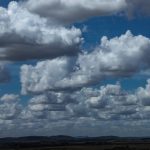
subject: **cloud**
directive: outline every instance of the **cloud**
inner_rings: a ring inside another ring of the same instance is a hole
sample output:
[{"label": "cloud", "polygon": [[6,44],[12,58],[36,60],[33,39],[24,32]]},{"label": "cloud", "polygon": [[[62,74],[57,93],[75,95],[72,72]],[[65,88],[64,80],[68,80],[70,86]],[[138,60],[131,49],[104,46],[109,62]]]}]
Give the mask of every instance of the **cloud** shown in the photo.
[{"label": "cloud", "polygon": [[137,94],[139,98],[144,106],[150,106],[150,80],[146,81],[149,83],[146,85],[146,88],[141,88],[143,87],[138,88]]},{"label": "cloud", "polygon": [[60,81],[67,76],[69,76],[70,72],[74,71],[73,70],[74,63],[72,59],[71,58],[63,57],[61,58],[56,58],[56,59],[39,62],[37,64],[35,67],[31,65],[23,65],[21,68],[21,77],[22,89],[22,93],[26,94],[26,93],[34,91],[37,93],[48,90],[54,90],[55,88],[56,83]]},{"label": "cloud", "polygon": [[[100,86],[99,88],[83,88],[80,90],[72,92],[73,93],[67,92],[52,92],[44,93],[41,95],[36,96],[31,99],[30,100],[27,107],[26,111],[31,114],[30,117],[32,116],[33,118],[54,120],[54,115],[58,114],[58,118],[62,111],[63,115],[64,116],[59,118],[63,119],[65,118],[66,120],[73,119],[73,120],[83,118],[92,118],[98,120],[129,120],[133,119],[134,120],[138,120],[147,119],[147,114],[150,111],[149,106],[150,96],[148,95],[150,84],[149,80],[148,79],[146,87],[141,87],[137,88],[134,92],[129,92],[122,89],[121,84],[117,83],[113,85],[112,84],[108,84],[104,86]],[[25,118],[29,115],[24,115]],[[57,118],[55,121],[59,121]]]},{"label": "cloud", "polygon": [[39,0],[38,2],[35,0],[28,0],[28,1],[24,3],[24,6],[32,12],[38,14],[43,17],[46,17],[55,22],[64,24],[68,24],[76,22],[87,19],[92,17],[99,16],[105,16],[112,15],[116,14],[121,11],[126,7],[126,3],[125,0],[111,0],[107,1],[103,0],[92,0],[94,1],[86,0],[75,0],[77,1],[69,0],[49,0],[45,1]]},{"label": "cloud", "polygon": [[0,120],[12,120],[17,119],[17,118],[21,111],[21,105],[19,103],[19,97],[18,95],[10,94],[6,94],[0,98]]},{"label": "cloud", "polygon": [[[20,99],[18,95],[10,94],[6,94],[0,98],[0,131],[5,129],[5,133],[2,132],[2,135],[17,135],[21,136],[28,135],[33,135],[38,133],[38,135],[49,135],[49,132],[56,134],[61,133],[74,135],[75,133],[80,134],[80,129],[82,129],[84,134],[91,134],[87,132],[90,128],[94,136],[100,128],[106,130],[105,128],[107,125],[107,134],[110,134],[113,130],[116,136],[119,127],[122,130],[127,130],[127,126],[134,130],[139,131],[145,131],[145,127],[149,125],[149,113],[150,115],[149,98],[150,83],[148,79],[146,87],[138,87],[135,91],[129,92],[124,90],[119,83],[113,84],[109,84],[95,88],[83,88],[80,90],[71,93],[69,92],[46,92],[41,95],[35,96],[28,101],[27,105],[22,107]],[[66,127],[71,128],[71,131],[67,130]]]},{"label": "cloud", "polygon": [[129,17],[133,17],[137,15],[139,16],[140,15],[144,15],[149,16],[150,14],[150,1],[146,0],[147,1],[139,0],[126,0],[127,5],[127,9],[126,10],[127,14]]},{"label": "cloud", "polygon": [[10,74],[8,70],[5,65],[7,64],[3,62],[0,62],[0,83],[2,83],[10,81]]},{"label": "cloud", "polygon": [[[29,1],[25,2],[18,2],[11,1],[7,9],[0,7],[0,29],[1,27],[0,36],[0,60],[14,60],[12,61],[20,60],[39,59],[54,58],[59,56],[68,55],[73,55],[77,54],[80,50],[80,46],[83,40],[81,30],[74,27],[65,27],[61,24],[66,23],[76,22],[82,20],[95,16],[112,15],[123,11],[129,14],[127,16],[132,16],[138,8],[138,12],[149,14],[149,2],[139,0],[135,1],[121,0],[112,0],[108,2],[103,0],[86,1],[86,6],[85,4],[85,0],[80,0],[75,1],[69,0],[69,2],[65,0],[60,1],[60,0],[55,1],[51,0],[45,1],[40,0],[38,3],[34,0]],[[47,16],[44,19],[43,16]],[[139,9],[139,5],[140,7],[140,12]]]},{"label": "cloud", "polygon": [[39,0],[37,4],[37,0],[27,0],[29,1],[23,3],[24,7],[25,7],[30,11],[43,17],[49,18],[49,19],[54,21],[55,22],[64,24],[68,24],[88,19],[93,17],[100,16],[107,16],[119,14],[125,14],[130,18],[141,15],[150,15],[150,2],[147,0],[146,1],[140,0],[111,0],[107,1],[101,0],[92,0],[94,1],[86,0],[75,0],[77,1],[69,0],[49,0],[45,1]]},{"label": "cloud", "polygon": [[[45,119],[56,120],[63,119],[62,116],[67,117],[62,114],[65,112],[66,108],[65,109],[66,104],[71,103],[73,103],[73,101],[68,101],[72,99],[70,98],[70,94],[49,92],[49,93],[44,94],[42,95],[36,96],[30,99],[27,107],[23,110],[22,114],[22,118],[27,120],[28,119]],[[67,115],[66,112],[65,115]]]},{"label": "cloud", "polygon": [[149,111],[150,113],[149,101],[150,101],[148,93],[150,89],[150,83],[148,79],[146,87],[141,87],[137,88],[134,92],[130,92],[123,90],[120,84],[118,83],[114,85],[109,84],[105,86],[100,86],[102,87],[94,89],[92,88],[84,88],[81,90],[74,93],[74,97],[76,97],[76,103],[74,104],[67,104],[66,108],[69,113],[70,114],[75,118],[90,118],[98,120],[105,121],[123,120],[130,121],[128,120],[137,121],[145,120],[149,119]]},{"label": "cloud", "polygon": [[80,29],[76,29],[75,27],[67,28],[52,23],[48,23],[47,19],[42,18],[35,14],[30,13],[28,10],[22,7],[16,2],[13,1],[9,3],[8,9],[6,9],[2,7],[0,7],[0,29],[1,27],[0,36],[0,60],[14,60],[12,61],[21,60],[37,59],[54,58],[59,56],[68,55],[74,55],[79,52],[79,47],[82,41]]},{"label": "cloud", "polygon": [[7,94],[3,95],[0,99],[1,102],[8,103],[13,103],[18,101],[19,99],[19,95],[11,94]]},{"label": "cloud", "polygon": [[107,37],[102,37],[101,42],[101,44],[97,47],[90,53],[85,53],[81,55],[79,55],[79,57],[77,61],[77,68],[75,72],[73,72],[71,78],[67,78],[67,77],[60,82],[58,86],[66,88],[75,87],[83,87],[87,85],[98,84],[101,80],[105,78],[116,77],[128,77],[134,75],[134,74],[139,72],[142,70],[148,69],[150,65],[149,56],[150,50],[149,52],[150,44],[150,39],[145,37],[141,35],[137,36],[135,36],[129,31],[127,31],[127,32],[119,37],[115,37],[109,40]]},{"label": "cloud", "polygon": [[137,108],[139,107],[138,104],[139,102],[137,97],[135,94],[131,94],[122,90],[121,86],[119,84],[113,85],[109,85],[103,86],[97,89],[89,88],[84,88],[79,92],[75,93],[77,102],[76,104],[68,104],[66,107],[70,114],[71,114],[75,117],[87,117],[92,118],[98,120],[113,120],[132,119],[130,118],[134,119],[135,116],[138,116],[138,113]]},{"label": "cloud", "polygon": [[130,17],[137,15],[149,15],[149,2],[138,0],[113,0],[108,1],[100,0],[95,0],[91,1],[87,0],[67,0],[53,0],[41,1],[29,0],[26,2],[10,2],[8,9],[0,7],[0,75],[0,83],[9,81],[10,77],[6,64],[3,60],[15,61],[35,59],[48,59],[50,60],[39,61],[34,65],[22,64],[20,75],[21,78],[22,94],[29,94],[31,97],[24,106],[20,96],[13,94],[6,94],[0,97],[0,128],[1,136],[14,135],[31,135],[67,134],[96,134],[100,131],[106,134],[115,133],[121,128],[121,132],[127,133],[127,130],[133,133],[138,131],[138,133],[144,131],[146,127],[149,128],[150,110],[150,78],[145,87],[139,87],[133,91],[127,91],[123,89],[119,82],[113,85],[109,84],[103,86],[99,86],[100,82],[108,78],[129,77],[139,73],[148,73],[150,66],[150,39],[141,35],[133,35],[130,30],[120,36],[109,39],[105,36],[101,38],[100,44],[94,48],[92,52],[85,52],[84,49],[81,53],[77,53],[81,50],[81,44],[83,40],[81,30],[74,27],[69,27],[71,23],[81,21],[96,16],[103,16],[114,15],[122,13],[126,13]]},{"label": "cloud", "polygon": [[45,91],[71,90],[75,90],[79,88],[96,84],[99,84],[100,81],[106,78],[110,78],[124,77],[128,77],[140,72],[143,70],[147,70],[150,66],[150,50],[149,52],[150,46],[150,39],[141,35],[135,36],[129,31],[119,37],[115,37],[109,40],[107,37],[102,37],[100,45],[95,48],[92,52],[80,54],[77,59],[73,64],[67,57],[58,58],[53,60],[40,62],[36,66],[26,65],[21,66],[21,76],[22,90],[24,94],[31,93],[41,93]]}]

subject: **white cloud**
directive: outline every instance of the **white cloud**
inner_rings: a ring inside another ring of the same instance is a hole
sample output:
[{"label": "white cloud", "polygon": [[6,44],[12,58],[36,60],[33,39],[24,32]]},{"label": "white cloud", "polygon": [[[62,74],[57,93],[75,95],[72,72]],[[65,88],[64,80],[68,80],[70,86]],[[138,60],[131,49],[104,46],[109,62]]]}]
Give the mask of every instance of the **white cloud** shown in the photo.
[{"label": "white cloud", "polygon": [[48,23],[47,19],[42,18],[35,14],[30,13],[28,10],[22,7],[18,3],[13,1],[9,3],[8,9],[6,9],[2,7],[0,7],[0,29],[1,27],[0,34],[0,60],[20,60],[52,58],[59,56],[66,55],[72,55],[76,54],[79,50],[79,47],[82,41],[80,28],[79,30],[74,27],[70,28],[66,28],[52,23]]},{"label": "white cloud", "polygon": [[96,72],[99,76],[99,74],[114,75],[129,75],[137,71],[143,67],[143,65],[145,66],[149,65],[149,57],[146,55],[150,53],[149,49],[150,45],[150,39],[140,35],[139,36],[135,36],[129,31],[119,37],[115,37],[109,40],[107,37],[102,37],[101,42],[101,44],[91,53],[85,55],[81,55],[78,62],[80,66],[82,72],[86,72],[89,71],[92,75],[92,72]]},{"label": "white cloud", "polygon": [[39,0],[38,2],[35,0],[29,0],[23,5],[32,12],[36,13],[43,17],[48,17],[49,19],[54,21],[58,23],[58,22],[63,24],[76,22],[90,18],[96,16],[102,16],[113,15],[121,11],[126,7],[126,3],[125,0],[111,0],[107,1],[103,0],[91,0],[93,1],[87,0],[75,0],[77,1],[71,0],[46,0],[48,1]]},{"label": "white cloud", "polygon": [[[141,87],[137,88],[134,92],[128,92],[122,89],[121,85],[118,83],[114,85],[109,84],[105,86],[101,86],[100,88],[84,88],[78,91],[70,93],[64,92],[52,92],[46,93],[42,95],[36,96],[29,101],[29,104],[26,111],[30,112],[30,117],[32,116],[33,118],[42,119],[52,120],[54,121],[54,116],[52,115],[56,115],[55,117],[59,117],[62,111],[63,114],[60,118],[68,120],[70,119],[72,120],[84,118],[92,118],[98,120],[107,120],[111,121],[116,120],[143,120],[148,119],[148,115],[150,110],[149,107],[149,102],[150,98],[149,100],[148,98],[145,104],[145,93],[150,91],[149,90],[149,79],[145,88]],[[70,101],[66,100],[69,96],[71,100]],[[66,98],[66,94],[68,95]]]},{"label": "white cloud", "polygon": [[35,66],[24,65],[21,69],[21,76],[22,90],[26,92],[23,93],[41,93],[48,90],[75,90],[75,89],[90,85],[97,84],[104,78],[117,77],[126,77],[131,76],[142,71],[143,70],[147,70],[150,66],[150,39],[145,37],[141,35],[135,36],[129,31],[119,37],[115,37],[109,40],[107,37],[102,37],[101,44],[94,49],[91,53],[86,53],[80,54],[77,59],[76,63],[70,63],[69,59],[65,58],[59,58],[49,61],[40,62]]},{"label": "white cloud", "polygon": [[[81,30],[74,27],[64,27],[63,24],[68,24],[95,16],[113,15],[125,11],[130,17],[136,14],[149,15],[149,2],[138,0],[112,0],[108,1],[100,0],[95,0],[91,1],[87,0],[54,0],[40,1],[30,0],[26,3],[18,2],[11,2],[7,9],[0,7],[0,60],[13,60],[42,59],[49,58],[52,60],[41,61],[34,65],[23,65],[21,68],[21,76],[22,94],[31,94],[33,97],[28,101],[27,105],[22,106],[19,95],[11,94],[6,94],[0,97],[0,132],[4,135],[11,134],[15,136],[19,134],[23,135],[30,134],[48,134],[50,130],[52,134],[68,133],[70,129],[75,129],[69,133],[75,132],[79,133],[84,130],[84,134],[90,129],[94,129],[95,133],[101,129],[107,130],[107,133],[116,128],[115,133],[119,128],[123,129],[127,125],[134,129],[139,130],[138,126],[144,130],[149,125],[150,113],[150,80],[148,80],[145,87],[140,87],[131,92],[123,90],[120,84],[111,85],[109,84],[104,86],[87,88],[86,86],[99,85],[100,81],[109,78],[128,77],[140,72],[148,72],[150,65],[150,39],[141,35],[135,36],[129,31],[119,37],[115,37],[111,39],[102,36],[101,43],[91,52],[84,52],[76,55],[79,51],[82,40],[81,34]],[[10,77],[4,62],[0,61],[0,83],[8,81]],[[74,57],[66,57],[63,55],[75,55]],[[138,13],[136,9],[141,6]],[[118,126],[115,124],[117,119]],[[107,126],[106,119],[109,124]]]},{"label": "white cloud", "polygon": [[16,118],[20,115],[21,109],[21,105],[19,103],[19,97],[18,95],[10,94],[6,94],[0,98],[0,120],[13,120],[18,119]]},{"label": "white cloud", "polygon": [[72,78],[66,78],[62,80],[59,84],[60,87],[64,85],[64,88],[69,87],[80,87],[91,84],[95,84],[99,83],[99,81],[105,78],[112,77],[116,77],[125,76],[125,77],[134,75],[134,74],[139,72],[142,70],[148,69],[150,65],[150,60],[149,56],[150,50],[149,51],[150,45],[150,39],[145,37],[141,35],[137,36],[135,36],[129,31],[128,30],[125,34],[120,36],[121,37],[116,37],[109,40],[107,37],[102,37],[101,42],[99,46],[95,48],[95,50],[90,53],[84,54],[79,56],[77,63],[78,69],[72,74]]},{"label": "white cloud", "polygon": [[[130,92],[123,90],[119,83],[112,85],[110,84],[103,86],[95,88],[84,88],[78,91],[70,93],[66,92],[52,92],[44,93],[38,96],[35,96],[29,100],[27,106],[21,107],[21,102],[15,99],[19,99],[18,95],[10,94],[6,94],[0,98],[0,125],[1,129],[0,130],[5,129],[5,131],[2,135],[12,134],[10,131],[18,131],[16,132],[12,133],[18,136],[18,132],[22,136],[28,134],[26,135],[31,135],[36,133],[43,135],[47,133],[46,130],[53,134],[54,128],[57,134],[63,132],[66,134],[69,132],[64,127],[70,127],[75,130],[73,130],[72,134],[79,133],[80,129],[86,129],[88,130],[94,128],[95,132],[100,130],[98,127],[104,128],[107,122],[112,125],[110,126],[115,128],[119,124],[121,129],[127,129],[126,125],[138,130],[140,125],[140,130],[142,130],[150,123],[148,123],[150,111],[148,95],[150,84],[148,79],[146,86],[137,88],[134,92]],[[109,128],[108,134],[113,130]],[[116,128],[115,133],[118,133]],[[144,101],[146,97],[146,102]],[[87,133],[86,131],[82,133]]]},{"label": "white cloud", "polygon": [[3,95],[0,99],[0,101],[1,101],[5,103],[13,103],[18,101],[19,99],[19,95],[11,94],[7,94]]},{"label": "white cloud", "polygon": [[51,60],[44,61],[42,62],[38,62],[36,66],[35,67],[30,65],[23,65],[21,68],[21,77],[22,89],[22,93],[26,94],[26,93],[34,91],[34,92],[38,93],[42,91],[53,90],[57,90],[57,87],[55,87],[56,84],[64,78],[70,74],[70,73],[73,69],[73,61],[71,58],[63,57],[62,58],[58,58]]},{"label": "white cloud", "polygon": [[[32,118],[33,118],[35,122],[36,119],[40,120],[45,119],[48,121],[53,122],[57,125],[57,122],[65,120],[69,123],[70,119],[74,124],[82,119],[83,123],[87,119],[97,120],[102,121],[106,120],[109,121],[120,120],[124,120],[128,121],[131,120],[133,121],[138,120],[136,121],[146,120],[149,118],[148,114],[150,113],[149,104],[145,105],[145,103],[140,103],[144,101],[145,101],[145,93],[148,89],[149,85],[149,80],[145,88],[141,87],[137,88],[134,92],[128,92],[122,89],[121,85],[117,83],[117,84],[113,85],[109,84],[96,89],[90,88],[84,88],[81,90],[71,93],[70,96],[72,97],[72,101],[67,101],[67,103],[62,100],[63,102],[62,103],[58,103],[58,96],[60,93],[55,93],[55,99],[53,96],[53,102],[49,98],[52,93],[40,95],[41,96],[36,96],[29,101],[29,104],[26,110],[31,115],[27,117],[29,118],[32,123]],[[56,109],[56,106],[59,106],[59,109]],[[24,114],[24,118],[28,116]],[[61,93],[61,95],[63,95],[66,93]],[[142,88],[142,92],[140,92],[141,90]],[[64,96],[59,97],[60,98]],[[92,122],[89,123],[92,124]]]},{"label": "white cloud", "polygon": [[141,101],[141,103],[145,106],[150,106],[150,79],[147,81],[148,83],[145,88],[140,87],[139,89],[138,87],[137,93],[138,97]]},{"label": "white cloud", "polygon": [[[39,0],[38,3],[34,0],[30,0],[22,4],[13,1],[9,3],[8,10],[0,6],[0,29],[1,27],[0,36],[0,60],[25,60],[32,59],[53,58],[64,55],[72,55],[76,54],[79,50],[80,45],[83,39],[81,37],[81,30],[74,27],[70,28],[64,27],[57,22],[65,23],[66,22],[73,22],[95,16],[108,15],[116,14],[118,12],[127,11],[128,13],[136,11],[139,5],[141,6],[141,11],[147,14],[149,13],[149,2],[142,1],[140,0],[136,1],[114,0],[106,1],[102,0],[98,1],[98,0],[91,1],[79,0],[75,1],[69,0],[69,2],[65,0],[51,0],[45,1]],[[39,16],[39,14],[42,16],[48,16],[48,18],[43,18]]]}]

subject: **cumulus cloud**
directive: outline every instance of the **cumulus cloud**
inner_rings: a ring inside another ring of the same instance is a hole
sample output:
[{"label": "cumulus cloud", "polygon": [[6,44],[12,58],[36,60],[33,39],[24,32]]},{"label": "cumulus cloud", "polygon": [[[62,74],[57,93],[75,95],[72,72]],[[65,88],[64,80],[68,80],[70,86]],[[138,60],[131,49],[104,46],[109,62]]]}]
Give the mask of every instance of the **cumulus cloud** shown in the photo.
[{"label": "cumulus cloud", "polygon": [[50,92],[42,95],[36,96],[29,100],[28,106],[23,110],[22,114],[22,118],[27,120],[28,119],[48,119],[46,120],[50,119],[51,121],[54,120],[58,120],[63,119],[68,116],[65,108],[66,104],[70,103],[74,103],[73,99],[72,99],[70,94],[68,93],[58,93]]},{"label": "cumulus cloud", "polygon": [[49,0],[45,1],[39,0],[38,2],[35,0],[29,0],[24,4],[26,8],[35,13],[38,14],[43,17],[48,17],[49,19],[54,21],[58,23],[63,23],[63,24],[76,22],[82,20],[83,20],[96,16],[102,16],[113,15],[121,11],[126,7],[126,3],[125,0],[111,0],[107,1],[103,0],[92,0],[94,1],[86,0],[75,0],[77,1],[69,0]]},{"label": "cumulus cloud", "polygon": [[21,77],[22,89],[23,93],[41,93],[48,90],[65,90],[69,89],[74,90],[86,86],[90,85],[97,84],[105,78],[116,77],[128,77],[133,75],[136,73],[141,72],[141,70],[147,70],[150,66],[150,39],[141,35],[135,36],[129,31],[119,37],[115,37],[109,40],[107,37],[102,37],[100,45],[95,48],[91,53],[86,53],[80,54],[75,63],[71,63],[67,57],[59,58],[49,61],[38,62],[36,66],[25,65],[21,67]]},{"label": "cumulus cloud", "polygon": [[148,83],[145,88],[141,88],[143,87],[138,88],[137,93],[138,96],[140,100],[143,100],[141,101],[144,106],[150,106],[150,80],[147,81]]},{"label": "cumulus cloud", "polygon": [[[69,120],[73,120],[83,118],[92,118],[98,120],[132,120],[130,119],[137,120],[148,119],[147,117],[150,110],[149,108],[149,104],[150,99],[148,94],[150,89],[150,84],[149,79],[145,88],[141,87],[137,88],[134,92],[129,92],[122,89],[121,84],[117,83],[113,85],[109,84],[105,86],[101,86],[100,88],[82,88],[81,90],[70,93],[66,92],[52,92],[44,93],[41,95],[33,97],[29,102],[27,108],[23,114],[24,118],[28,119],[32,117],[38,119],[44,119],[56,121],[59,121],[58,118]],[[31,115],[25,115],[26,113]]]},{"label": "cumulus cloud", "polygon": [[13,120],[17,118],[21,111],[21,105],[19,103],[19,97],[18,95],[10,94],[6,94],[0,98],[0,120]]},{"label": "cumulus cloud", "polygon": [[[34,91],[37,93],[38,93],[44,90],[44,91],[51,90],[55,90],[55,87],[56,83],[60,81],[67,76],[69,76],[70,72],[74,71],[73,70],[74,63],[72,59],[71,58],[63,57],[61,58],[56,58],[56,59],[39,62],[37,64],[35,67],[31,65],[23,65],[21,68],[21,77],[22,89],[22,93],[26,93]],[[32,82],[27,82],[30,80]]]},{"label": "cumulus cloud", "polygon": [[74,104],[67,104],[66,106],[66,110],[75,118],[81,118],[83,117],[88,118],[92,118],[98,120],[107,120],[111,121],[116,120],[145,120],[149,119],[149,110],[150,112],[149,103],[150,99],[148,94],[144,94],[149,92],[150,88],[150,83],[148,79],[146,87],[141,87],[137,88],[134,92],[130,92],[123,90],[120,84],[118,83],[114,85],[109,84],[105,86],[101,86],[101,87],[96,89],[90,88],[84,88],[81,90],[74,93],[74,96],[77,102]]},{"label": "cumulus cloud", "polygon": [[[0,29],[1,27],[0,36],[0,60],[25,60],[32,59],[53,58],[64,55],[72,55],[76,54],[79,50],[80,45],[82,41],[80,29],[76,29],[75,27],[69,28],[64,27],[59,23],[69,23],[95,16],[110,15],[115,14],[118,12],[127,11],[128,15],[132,14],[140,7],[141,12],[149,13],[149,2],[139,0],[135,1],[121,0],[113,0],[109,1],[99,0],[90,1],[80,0],[75,1],[69,0],[70,1],[62,0],[52,0],[44,1],[40,0],[38,3],[34,0],[28,0],[30,1],[17,3],[18,2],[11,1],[7,9],[0,7]],[[44,19],[43,16],[47,16]]]},{"label": "cumulus cloud", "polygon": [[[29,94],[33,97],[28,100],[27,104],[23,106],[19,96],[14,94],[6,94],[0,97],[0,128],[1,136],[11,135],[20,136],[30,134],[53,134],[81,134],[81,131],[91,135],[89,129],[92,129],[91,133],[95,135],[99,131],[104,129],[105,133],[116,132],[120,127],[127,130],[127,126],[131,127],[131,131],[140,129],[145,130],[145,127],[149,125],[150,113],[150,80],[148,80],[145,87],[140,87],[131,92],[123,90],[119,82],[113,85],[109,84],[98,87],[99,83],[106,78],[129,77],[138,73],[145,72],[149,72],[150,64],[150,39],[144,36],[140,35],[135,36],[129,31],[122,35],[111,39],[107,37],[102,37],[99,45],[94,48],[92,52],[85,52],[79,53],[81,44],[83,40],[81,30],[74,27],[69,27],[71,23],[81,21],[96,16],[101,16],[114,15],[120,13],[126,13],[130,17],[137,15],[149,15],[149,2],[140,0],[111,0],[107,1],[103,0],[54,0],[40,1],[30,0],[22,2],[10,2],[8,9],[0,7],[0,83],[10,80],[10,76],[3,60],[17,61],[21,60],[38,59],[50,59],[48,60],[40,61],[35,65],[21,65],[21,78],[22,94]],[[93,88],[92,85],[98,85]]]},{"label": "cumulus cloud", "polygon": [[22,7],[18,3],[13,1],[9,3],[8,9],[2,8],[4,7],[0,7],[0,29],[1,27],[0,36],[0,60],[20,60],[37,59],[52,58],[64,55],[74,55],[79,51],[79,47],[82,41],[80,28],[79,30],[74,27],[70,28],[66,28],[52,23],[48,23],[47,19],[42,18],[37,15],[31,13],[26,9]]},{"label": "cumulus cloud", "polygon": [[[70,132],[64,127],[69,127],[74,130],[72,130],[71,134],[74,134],[76,131],[79,135],[80,127],[83,129],[90,129],[94,128],[96,132],[99,131],[99,124],[103,129],[106,123],[105,121],[109,122],[109,126],[117,128],[117,124],[122,124],[121,129],[126,128],[126,125],[131,127],[132,129],[136,127],[137,131],[139,128],[137,127],[143,125],[143,129],[148,123],[150,111],[149,98],[150,83],[148,79],[146,86],[137,88],[134,92],[129,92],[124,90],[119,83],[113,84],[109,84],[95,88],[83,88],[80,90],[71,93],[69,92],[47,92],[29,99],[27,106],[22,107],[18,95],[10,94],[6,94],[0,98],[0,124],[1,130],[5,128],[5,135],[9,134],[10,136],[10,131],[17,131],[23,131],[19,132],[21,136],[24,135],[29,134],[31,135],[36,133],[43,135],[48,131],[53,133],[55,128],[55,134],[62,133],[67,134]],[[113,131],[110,128],[108,134]],[[117,130],[116,128],[115,132],[115,134]],[[19,133],[14,133],[15,135]]]},{"label": "cumulus cloud", "polygon": [[90,53],[86,53],[82,55],[80,55],[77,61],[77,66],[78,66],[75,72],[73,73],[71,78],[66,78],[61,81],[59,85],[59,86],[70,87],[74,86],[77,87],[82,87],[86,85],[97,84],[101,80],[108,77],[125,77],[133,75],[136,73],[140,72],[141,70],[148,69],[150,65],[149,56],[150,50],[149,52],[150,44],[150,39],[140,35],[139,36],[135,36],[129,31],[128,30],[125,34],[120,36],[121,37],[116,37],[109,40],[107,37],[102,37],[101,42],[99,46],[95,48],[95,50]]},{"label": "cumulus cloud", "polygon": [[4,95],[0,98],[1,102],[8,103],[13,103],[18,101],[19,99],[19,95],[11,94],[6,94]]}]

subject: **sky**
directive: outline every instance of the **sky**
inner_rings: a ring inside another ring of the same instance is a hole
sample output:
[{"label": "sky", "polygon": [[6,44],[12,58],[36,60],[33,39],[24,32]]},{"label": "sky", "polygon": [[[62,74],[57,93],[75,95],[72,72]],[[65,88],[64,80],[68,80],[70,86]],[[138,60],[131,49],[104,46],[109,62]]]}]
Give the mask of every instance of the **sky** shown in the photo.
[{"label": "sky", "polygon": [[62,135],[81,136],[150,136],[150,130],[149,126],[150,120],[150,27],[150,2],[147,0],[84,0],[49,0],[45,1],[41,0],[20,0],[16,1],[6,0],[0,0],[0,137],[33,136],[33,135],[40,136]]}]

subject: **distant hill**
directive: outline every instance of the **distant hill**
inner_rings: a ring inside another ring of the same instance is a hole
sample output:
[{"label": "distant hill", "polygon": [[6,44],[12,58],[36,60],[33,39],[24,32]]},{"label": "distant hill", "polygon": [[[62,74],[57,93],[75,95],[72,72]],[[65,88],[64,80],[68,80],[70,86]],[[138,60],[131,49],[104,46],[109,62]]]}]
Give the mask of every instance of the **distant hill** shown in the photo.
[{"label": "distant hill", "polygon": [[109,144],[128,143],[150,143],[150,138],[148,137],[127,137],[108,136],[96,137],[74,137],[62,135],[57,135],[59,136],[49,136],[51,137],[43,136],[35,136],[19,137],[13,138],[9,137],[5,138],[0,138],[0,147],[1,149],[8,148],[31,148],[44,147],[59,146],[78,145],[96,145]]}]

